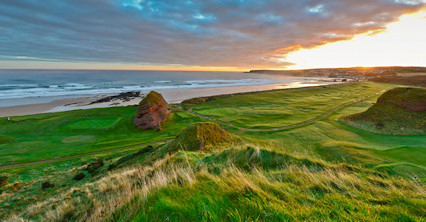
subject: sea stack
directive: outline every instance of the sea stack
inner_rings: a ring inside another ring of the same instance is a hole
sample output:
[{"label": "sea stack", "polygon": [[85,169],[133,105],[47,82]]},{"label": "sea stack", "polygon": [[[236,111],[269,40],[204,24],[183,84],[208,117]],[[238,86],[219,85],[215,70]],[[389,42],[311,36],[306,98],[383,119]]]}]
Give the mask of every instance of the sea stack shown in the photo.
[{"label": "sea stack", "polygon": [[139,104],[137,110],[135,114],[134,123],[138,128],[143,129],[155,129],[159,131],[161,130],[161,122],[167,121],[167,117],[170,112],[168,105],[161,94],[154,91],[151,91]]}]

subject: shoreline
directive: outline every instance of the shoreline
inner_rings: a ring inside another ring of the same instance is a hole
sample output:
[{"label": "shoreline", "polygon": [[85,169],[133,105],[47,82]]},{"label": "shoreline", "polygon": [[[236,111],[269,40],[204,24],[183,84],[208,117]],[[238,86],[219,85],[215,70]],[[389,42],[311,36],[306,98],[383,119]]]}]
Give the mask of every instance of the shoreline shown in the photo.
[{"label": "shoreline", "polygon": [[[63,112],[65,111],[112,107],[122,106],[137,105],[148,92],[141,92],[141,97],[133,98],[129,100],[116,100],[107,102],[93,103],[98,100],[109,96],[113,96],[118,94],[97,94],[90,96],[89,95],[76,98],[58,99],[46,103],[42,103],[4,107],[0,107],[0,117],[9,117],[31,115],[45,113]],[[175,104],[191,98],[240,93],[263,91],[279,89],[284,89],[308,87],[324,85],[341,84],[342,82],[323,81],[320,80],[316,81],[310,81],[287,83],[282,83],[262,85],[234,86],[207,88],[177,89],[172,89],[156,90],[163,95],[166,101],[170,104]]]}]

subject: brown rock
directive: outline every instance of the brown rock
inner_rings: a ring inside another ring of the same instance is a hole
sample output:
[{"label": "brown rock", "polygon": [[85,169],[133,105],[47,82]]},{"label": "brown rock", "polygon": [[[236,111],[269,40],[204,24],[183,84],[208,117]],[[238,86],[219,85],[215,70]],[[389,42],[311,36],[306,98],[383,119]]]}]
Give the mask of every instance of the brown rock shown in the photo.
[{"label": "brown rock", "polygon": [[170,112],[167,102],[164,99],[162,95],[152,90],[140,103],[135,114],[134,123],[138,128],[143,129],[154,129],[161,130],[161,122],[167,121],[167,117]]}]

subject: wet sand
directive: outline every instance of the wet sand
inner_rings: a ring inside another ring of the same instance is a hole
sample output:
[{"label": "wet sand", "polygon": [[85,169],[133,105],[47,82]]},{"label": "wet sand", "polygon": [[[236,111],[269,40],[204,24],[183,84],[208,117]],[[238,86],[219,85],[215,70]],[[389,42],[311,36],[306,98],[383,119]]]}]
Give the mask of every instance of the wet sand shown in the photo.
[{"label": "wet sand", "polygon": [[[138,104],[146,92],[142,92],[142,97],[133,99],[129,101],[115,100],[115,101],[91,104],[90,103],[104,97],[112,95],[111,94],[107,95],[106,94],[100,95],[87,96],[78,98],[60,99],[45,103],[24,105],[5,107],[0,107],[0,117],[5,117],[29,115],[43,113],[58,112],[74,110],[97,108],[134,105]],[[256,85],[246,86],[234,86],[226,87],[204,88],[182,89],[172,89],[158,90],[170,104],[179,103],[187,99],[208,96],[249,92],[271,90],[275,89],[296,88],[323,85],[335,84],[341,82],[317,81],[310,81],[308,82],[299,82],[283,84]]]}]

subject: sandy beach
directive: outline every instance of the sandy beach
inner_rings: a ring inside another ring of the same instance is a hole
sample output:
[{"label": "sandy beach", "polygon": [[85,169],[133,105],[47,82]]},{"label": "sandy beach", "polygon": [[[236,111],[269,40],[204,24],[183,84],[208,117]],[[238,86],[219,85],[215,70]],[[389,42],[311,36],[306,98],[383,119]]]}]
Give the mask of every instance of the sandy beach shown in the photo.
[{"label": "sandy beach", "polygon": [[[24,105],[3,107],[0,108],[0,117],[6,117],[30,115],[42,113],[60,112],[74,110],[120,106],[137,105],[147,92],[141,91],[141,97],[132,99],[128,101],[119,100],[90,104],[93,102],[102,98],[113,95],[111,94],[88,95],[83,97],[76,98],[58,99],[50,102],[44,103]],[[170,89],[158,90],[170,104],[179,103],[187,99],[199,97],[228,94],[248,92],[271,90],[277,89],[296,88],[323,85],[336,84],[342,82],[320,81],[309,81],[305,82],[299,82],[262,85],[240,86],[219,87],[209,88],[177,89]]]}]

